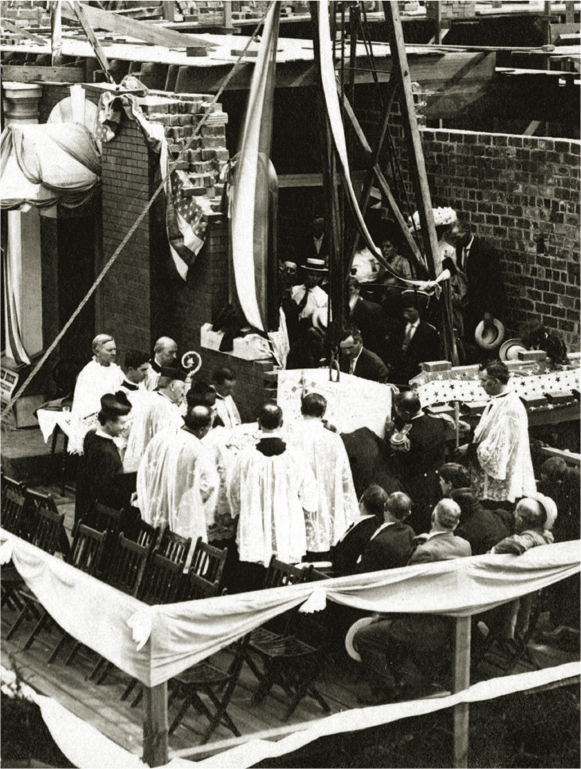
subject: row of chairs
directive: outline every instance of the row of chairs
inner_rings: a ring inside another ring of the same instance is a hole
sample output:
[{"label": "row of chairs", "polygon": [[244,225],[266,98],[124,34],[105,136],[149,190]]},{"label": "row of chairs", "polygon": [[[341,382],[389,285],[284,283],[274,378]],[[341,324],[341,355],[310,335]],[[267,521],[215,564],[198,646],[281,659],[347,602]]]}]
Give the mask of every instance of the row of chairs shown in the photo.
[{"label": "row of chairs", "polygon": [[[223,593],[222,580],[227,550],[219,550],[199,539],[195,545],[189,570],[183,571],[192,542],[167,531],[161,532],[114,509],[97,504],[92,517],[76,524],[72,546],[64,558],[68,563],[149,604],[157,604],[211,597]],[[253,704],[260,704],[276,684],[280,685],[290,701],[284,718],[289,718],[303,696],[311,696],[329,713],[329,707],[314,685],[324,650],[324,629],[319,621],[294,609],[241,639],[229,648],[233,658],[225,670],[209,660],[197,664],[171,680],[169,704],[183,700],[170,726],[170,734],[175,731],[191,706],[209,722],[201,742],[206,743],[221,723],[237,737],[240,732],[226,711],[245,661],[257,679],[258,686],[253,697]],[[42,630],[54,624],[34,595],[22,583],[15,594],[18,616],[7,634],[10,639],[26,619],[32,618],[35,624],[23,647],[28,649]],[[267,570],[264,589],[327,578],[312,567],[300,569],[273,558]],[[2,506],[2,522],[4,527],[20,535],[30,530],[23,522],[27,494],[38,501],[41,496],[50,508],[54,503],[48,496],[29,491],[9,479],[3,479],[5,494],[21,508],[8,523]],[[47,661],[52,663],[68,641],[72,641],[72,648],[64,664],[71,665],[82,645],[60,629],[60,636]],[[114,666],[102,657],[97,657],[89,677],[100,685]],[[53,531],[44,541],[47,552],[58,552],[62,543]],[[125,689],[121,699],[128,698],[138,682],[132,679]],[[63,526],[63,516],[57,513],[58,522],[53,518],[53,526]],[[127,525],[131,521],[129,535],[119,529]],[[131,705],[136,706],[142,697],[140,691]],[[38,538],[26,536],[28,540],[40,546]]]}]

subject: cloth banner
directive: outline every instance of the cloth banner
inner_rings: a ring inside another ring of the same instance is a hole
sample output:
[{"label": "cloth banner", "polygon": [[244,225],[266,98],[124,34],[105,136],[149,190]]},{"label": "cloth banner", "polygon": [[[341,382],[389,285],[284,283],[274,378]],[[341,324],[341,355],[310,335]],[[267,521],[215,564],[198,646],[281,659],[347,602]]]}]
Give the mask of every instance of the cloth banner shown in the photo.
[{"label": "cloth banner", "polygon": [[97,145],[89,130],[79,123],[8,125],[2,133],[0,147],[1,162],[0,169],[0,182],[2,190],[1,208],[12,210],[28,206],[47,207],[59,202],[68,207],[75,207],[85,202],[100,179],[101,161]]},{"label": "cloth banner", "polygon": [[272,247],[276,237],[273,215],[276,209],[277,180],[275,172],[269,159],[272,127],[272,112],[278,31],[281,3],[272,3],[266,16],[259,55],[253,73],[239,156],[234,173],[234,181],[230,189],[230,223],[232,256],[235,288],[240,307],[248,323],[261,332],[270,331],[268,304],[269,268],[277,269]]},{"label": "cloth banner", "polygon": [[22,289],[22,249],[20,212],[12,211],[7,213],[8,223],[6,238],[6,249],[2,254],[2,276],[3,284],[4,320],[3,345],[7,355],[13,359],[18,365],[24,364],[29,365],[30,361],[22,339],[19,309],[19,299]]},{"label": "cloth banner", "polygon": [[[168,769],[193,769],[198,766],[207,769],[246,769],[261,761],[290,753],[322,737],[365,729],[450,708],[462,703],[476,703],[560,682],[565,684],[578,682],[581,664],[577,661],[539,670],[496,678],[478,683],[453,695],[353,709],[300,725],[295,732],[277,741],[250,738],[243,744],[199,761],[175,757],[164,766]],[[25,684],[28,699],[38,705],[53,739],[72,764],[80,769],[143,769],[146,765],[138,756],[124,749],[102,734],[93,726],[67,710],[55,700],[38,694]],[[15,677],[12,672],[2,668],[2,691],[6,690]]]},{"label": "cloth banner", "polygon": [[173,677],[278,615],[306,602],[312,595],[373,613],[423,613],[462,616],[477,614],[518,597],[538,590],[579,572],[581,568],[578,540],[533,548],[521,556],[505,555],[486,555],[412,566],[261,591],[165,605],[149,606],[64,563],[1,529],[0,563],[7,563],[11,557],[20,574],[54,619],[72,636],[96,651],[122,670],[148,686],[155,686]]}]

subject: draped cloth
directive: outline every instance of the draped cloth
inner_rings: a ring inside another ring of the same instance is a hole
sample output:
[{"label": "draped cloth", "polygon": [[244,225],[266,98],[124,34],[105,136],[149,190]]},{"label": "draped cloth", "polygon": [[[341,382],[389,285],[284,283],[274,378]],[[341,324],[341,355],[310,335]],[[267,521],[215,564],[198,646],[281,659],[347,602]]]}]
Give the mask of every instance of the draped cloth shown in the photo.
[{"label": "draped cloth", "polygon": [[288,563],[299,563],[306,552],[305,510],[310,516],[317,511],[318,495],[316,482],[305,455],[289,447],[281,454],[274,456],[266,456],[257,449],[251,448],[240,454],[233,469],[229,492],[230,506],[234,517],[239,516],[238,531],[238,541],[240,560],[268,565],[272,555]]},{"label": "draped cloth", "polygon": [[5,243],[6,247],[2,254],[3,308],[4,330],[3,341],[6,354],[14,360],[18,365],[23,364],[30,365],[30,360],[22,339],[20,309],[20,298],[22,287],[22,240],[20,234],[21,222],[17,221],[21,215],[17,212],[8,212],[8,224]]},{"label": "draped cloth", "polygon": [[93,359],[82,370],[77,378],[71,411],[71,423],[69,435],[69,452],[82,454],[84,438],[89,429],[97,426],[97,415],[101,408],[100,400],[102,396],[108,393],[116,393],[124,379],[123,370],[116,364],[112,363],[108,366],[103,366]]},{"label": "draped cloth", "polygon": [[532,494],[536,491],[536,485],[530,450],[528,430],[528,419],[525,407],[516,393],[511,390],[506,393],[491,398],[474,432],[474,441],[477,445],[476,453],[479,464],[475,467],[475,484],[479,498],[513,502],[520,497]]},{"label": "draped cloth", "polygon": [[192,433],[185,429],[169,429],[157,434],[148,445],[137,473],[137,486],[138,502],[143,520],[155,527],[168,526],[171,531],[183,537],[191,537],[194,543],[200,535],[207,542],[207,529],[213,522],[219,486],[219,479],[210,450]]},{"label": "draped cloth", "polygon": [[100,179],[101,169],[101,158],[93,136],[84,125],[77,123],[26,125],[9,125],[3,130],[0,145],[0,182],[2,186],[1,208],[6,209],[18,209],[22,206],[48,207],[60,202],[69,207],[78,206],[84,202]]},{"label": "draped cloth", "polygon": [[521,556],[491,554],[327,580],[322,583],[307,583],[268,590],[150,607],[0,529],[0,562],[6,564],[11,557],[20,574],[58,624],[75,638],[101,654],[126,673],[137,678],[147,686],[154,686],[173,677],[274,617],[305,602],[316,591],[323,592],[327,599],[370,612],[430,613],[460,616],[477,614],[580,572],[579,541],[566,542],[533,548]]},{"label": "draped cloth", "polygon": [[166,429],[171,429],[175,434],[183,424],[183,420],[179,407],[158,391],[150,393],[146,392],[136,403],[124,458],[124,472],[137,472],[142,458],[149,443],[155,435]]},{"label": "draped cloth", "polygon": [[293,424],[289,436],[289,443],[307,456],[318,486],[318,507],[315,513],[306,515],[307,550],[313,552],[323,552],[329,550],[359,515],[358,501],[356,495],[349,461],[344,443],[339,435],[325,428],[320,419],[305,418]]},{"label": "draped cloth", "polygon": [[230,222],[232,258],[236,299],[248,323],[263,333],[275,329],[278,324],[278,308],[270,307],[269,294],[276,295],[271,281],[276,279],[276,225],[277,189],[276,175],[269,159],[272,129],[272,111],[280,3],[272,3],[266,17],[259,54],[254,70],[250,90],[246,117],[242,132],[241,147],[230,191]]}]

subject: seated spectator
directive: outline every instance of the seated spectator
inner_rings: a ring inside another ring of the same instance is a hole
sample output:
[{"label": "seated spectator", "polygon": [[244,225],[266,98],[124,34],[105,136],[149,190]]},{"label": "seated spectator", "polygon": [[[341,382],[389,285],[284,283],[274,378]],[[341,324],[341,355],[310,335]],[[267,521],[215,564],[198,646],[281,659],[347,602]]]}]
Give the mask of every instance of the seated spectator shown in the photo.
[{"label": "seated spectator", "polygon": [[401,306],[400,302],[402,291],[409,287],[407,280],[413,279],[413,272],[409,260],[400,253],[402,249],[402,237],[397,227],[383,221],[373,233],[374,238],[390,270],[385,271],[382,280],[384,294],[382,304],[387,315],[392,318],[401,318]]},{"label": "seated spectator", "polygon": [[411,555],[409,561],[409,565],[434,561],[451,560],[460,557],[467,557],[472,554],[470,544],[465,540],[453,534],[459,525],[461,512],[459,505],[451,499],[442,499],[435,507],[432,515],[430,531],[426,534],[420,534],[416,539],[417,547]]},{"label": "seated spectator", "polygon": [[403,523],[410,515],[412,504],[411,499],[402,492],[395,492],[389,496],[385,509],[383,524],[374,532],[363,550],[362,554],[358,560],[356,568],[357,573],[364,573],[405,566],[412,552],[415,534],[414,530],[409,526]]},{"label": "seated spectator", "polygon": [[352,574],[357,571],[357,563],[366,545],[373,534],[384,522],[384,516],[388,495],[382,487],[376,484],[372,484],[364,492],[360,499],[359,504],[360,517],[354,521],[340,538],[332,550],[333,569],[336,576],[343,576]]},{"label": "seated spectator", "polygon": [[[534,547],[553,543],[554,539],[551,530],[557,517],[557,507],[552,499],[538,492],[520,500],[515,509],[515,534],[504,538],[491,549],[490,553],[520,555]],[[524,640],[529,627],[530,615],[534,594],[528,594],[497,608],[487,615],[486,623],[497,638],[520,642]]]},{"label": "seated spectator", "polygon": [[452,490],[450,496],[460,506],[461,512],[460,523],[454,534],[470,543],[472,555],[481,555],[488,552],[501,540],[509,536],[510,532],[496,511],[484,508],[477,499],[471,488],[460,488]]},{"label": "seated spectator", "polygon": [[[360,655],[364,674],[370,686],[371,696],[361,701],[365,704],[378,704],[416,696],[430,689],[430,683],[448,661],[445,651],[449,648],[453,626],[451,618],[436,615],[402,614],[394,618],[378,617],[354,634],[353,646]],[[455,502],[446,499],[439,502],[433,513],[432,528],[425,543],[417,549],[425,549],[416,562],[410,559],[410,563],[444,560],[470,555],[470,545],[466,542],[462,547],[460,538],[454,538],[453,531],[457,527],[461,511]],[[446,543],[435,547],[435,542]]]},{"label": "seated spectator", "polygon": [[452,492],[456,489],[465,488],[470,486],[470,476],[468,470],[462,465],[458,463],[454,463],[450,462],[443,465],[438,469],[437,473],[443,497],[452,497]]}]

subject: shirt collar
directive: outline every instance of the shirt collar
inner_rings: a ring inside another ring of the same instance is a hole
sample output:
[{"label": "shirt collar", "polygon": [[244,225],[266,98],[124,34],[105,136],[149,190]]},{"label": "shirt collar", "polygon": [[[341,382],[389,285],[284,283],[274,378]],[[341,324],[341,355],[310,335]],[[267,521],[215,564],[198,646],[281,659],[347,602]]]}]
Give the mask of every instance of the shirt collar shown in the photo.
[{"label": "shirt collar", "polygon": [[112,441],[114,440],[112,436],[107,433],[106,433],[99,428],[95,431],[98,436]]},{"label": "shirt collar", "polygon": [[162,367],[153,359],[151,359],[149,363],[151,367],[156,373],[160,373]]},{"label": "shirt collar", "polygon": [[379,533],[386,529],[388,527],[395,524],[397,522],[393,521],[389,521],[391,522],[385,522],[377,528],[370,539],[370,541],[379,535]]},{"label": "shirt collar", "polygon": [[474,240],[474,235],[473,235],[470,240],[468,244],[464,247],[464,252],[465,254],[469,252],[473,244]]},{"label": "shirt collar", "polygon": [[419,327],[421,320],[419,317],[414,323],[408,323],[407,326],[409,326],[412,328],[416,329]]},{"label": "shirt collar", "polygon": [[135,384],[131,382],[126,379],[124,379],[121,386],[130,391],[134,391],[139,389],[138,385]]}]

